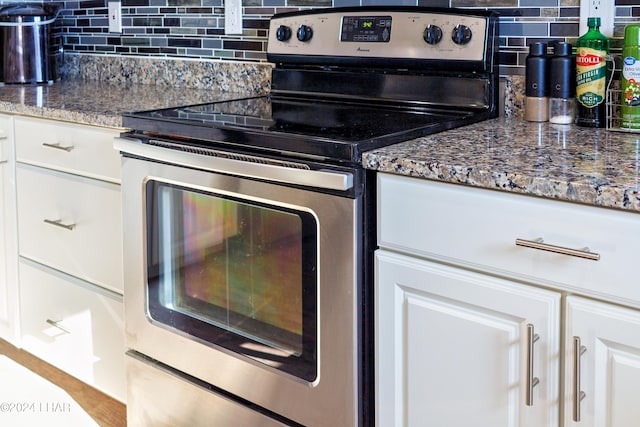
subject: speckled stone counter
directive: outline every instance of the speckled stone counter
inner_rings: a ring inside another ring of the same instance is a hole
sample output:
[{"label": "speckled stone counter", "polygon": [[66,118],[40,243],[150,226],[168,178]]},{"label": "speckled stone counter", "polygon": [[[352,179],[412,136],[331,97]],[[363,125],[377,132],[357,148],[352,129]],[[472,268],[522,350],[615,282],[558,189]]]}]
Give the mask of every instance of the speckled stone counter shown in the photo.
[{"label": "speckled stone counter", "polygon": [[363,166],[378,171],[499,190],[640,212],[640,134],[582,128],[575,126],[531,123],[515,118],[509,119],[499,118],[413,140],[365,153],[363,157]]},{"label": "speckled stone counter", "polygon": [[[500,118],[367,152],[363,157],[364,166],[373,170],[526,194],[640,212],[640,134],[635,134],[557,125],[530,123],[518,118]],[[251,79],[253,85],[240,87],[241,91],[232,91],[230,85],[208,88],[190,88],[160,85],[81,79],[63,80],[50,85],[8,85],[0,87],[0,113],[12,113],[106,127],[122,128],[121,113],[209,102],[260,94],[268,87],[267,74],[261,72]],[[243,81],[250,80],[241,74]]]},{"label": "speckled stone counter", "polygon": [[125,112],[164,108],[235,98],[250,95],[247,91],[240,93],[227,90],[211,88],[207,89],[196,88],[173,87],[169,86],[77,79],[59,81],[49,85],[7,85],[0,87],[0,112],[13,113],[91,125],[118,128],[122,126],[121,114]]}]

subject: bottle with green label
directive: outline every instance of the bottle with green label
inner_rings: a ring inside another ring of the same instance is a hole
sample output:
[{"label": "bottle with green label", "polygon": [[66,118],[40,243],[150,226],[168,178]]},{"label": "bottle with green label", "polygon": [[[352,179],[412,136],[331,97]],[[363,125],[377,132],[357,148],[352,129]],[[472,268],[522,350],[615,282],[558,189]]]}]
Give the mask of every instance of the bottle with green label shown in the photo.
[{"label": "bottle with green label", "polygon": [[624,44],[622,52],[623,66],[621,81],[622,94],[621,105],[621,118],[620,127],[630,129],[640,129],[640,25],[627,25],[625,29]]},{"label": "bottle with green label", "polygon": [[587,22],[589,27],[588,32],[579,38],[577,42],[576,59],[576,93],[577,105],[576,124],[580,126],[595,127],[606,127],[606,103],[607,63],[606,58],[610,49],[610,39],[599,31],[601,21],[599,17],[589,17]]}]

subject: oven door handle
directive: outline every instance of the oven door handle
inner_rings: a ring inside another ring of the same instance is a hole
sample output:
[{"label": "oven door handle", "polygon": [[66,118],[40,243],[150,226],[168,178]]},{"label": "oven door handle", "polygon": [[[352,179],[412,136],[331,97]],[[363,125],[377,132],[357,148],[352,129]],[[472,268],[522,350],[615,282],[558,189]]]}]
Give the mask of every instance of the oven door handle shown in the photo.
[{"label": "oven door handle", "polygon": [[316,170],[292,168],[270,164],[258,163],[212,156],[177,150],[145,144],[140,139],[117,137],[114,140],[114,148],[120,152],[171,164],[245,177],[291,184],[310,186],[318,188],[344,191],[353,188],[353,173],[324,170]]}]

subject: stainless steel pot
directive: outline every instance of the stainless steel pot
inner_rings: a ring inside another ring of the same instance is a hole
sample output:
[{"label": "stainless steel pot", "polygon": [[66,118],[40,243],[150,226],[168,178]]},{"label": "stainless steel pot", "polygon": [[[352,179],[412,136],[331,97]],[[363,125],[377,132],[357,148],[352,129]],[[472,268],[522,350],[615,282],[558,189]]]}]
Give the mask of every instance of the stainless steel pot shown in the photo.
[{"label": "stainless steel pot", "polygon": [[2,64],[1,69],[0,80],[5,83],[38,83],[51,82],[57,78],[57,65],[55,59],[55,52],[51,52],[51,27],[56,18],[60,8],[58,4],[19,3],[3,7],[0,11],[0,43]]}]

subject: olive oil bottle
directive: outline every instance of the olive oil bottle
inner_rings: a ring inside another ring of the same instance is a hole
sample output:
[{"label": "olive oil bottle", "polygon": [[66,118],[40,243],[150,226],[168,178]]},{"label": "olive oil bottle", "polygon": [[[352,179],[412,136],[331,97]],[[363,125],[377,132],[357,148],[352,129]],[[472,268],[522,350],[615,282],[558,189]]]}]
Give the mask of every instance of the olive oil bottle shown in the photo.
[{"label": "olive oil bottle", "polygon": [[630,129],[640,129],[640,25],[627,25],[625,29],[624,43],[622,52],[623,66],[621,80],[622,93],[621,106],[621,122],[620,127]]},{"label": "olive oil bottle", "polygon": [[610,49],[610,39],[599,31],[601,21],[599,17],[588,17],[588,32],[579,38],[577,42],[576,59],[576,93],[577,105],[576,124],[580,126],[595,127],[606,127],[606,102],[607,65],[606,58]]}]

